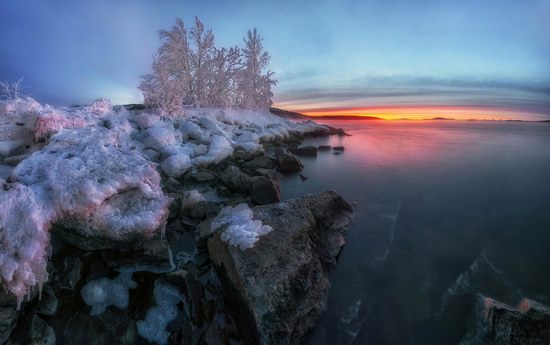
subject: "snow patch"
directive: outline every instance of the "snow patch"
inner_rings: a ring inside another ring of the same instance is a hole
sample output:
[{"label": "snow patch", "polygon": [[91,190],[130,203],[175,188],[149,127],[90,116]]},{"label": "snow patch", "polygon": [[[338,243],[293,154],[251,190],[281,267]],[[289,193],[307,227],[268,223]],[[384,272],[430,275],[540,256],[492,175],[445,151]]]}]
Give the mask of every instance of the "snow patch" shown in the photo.
[{"label": "snow patch", "polygon": [[167,344],[170,333],[166,329],[169,323],[177,317],[179,311],[177,305],[184,300],[183,296],[173,288],[164,285],[158,280],[156,280],[153,293],[156,301],[156,305],[148,310],[144,320],[140,320],[136,322],[138,334],[149,341],[162,345]]},{"label": "snow patch", "polygon": [[189,156],[184,154],[177,154],[169,157],[162,163],[161,168],[163,172],[169,176],[177,178],[184,174],[191,166],[191,162]]},{"label": "snow patch", "polygon": [[122,309],[127,308],[129,303],[129,289],[133,289],[137,287],[137,283],[131,279],[133,274],[130,272],[121,272],[115,279],[103,278],[90,281],[82,288],[81,293],[84,302],[91,307],[90,315],[98,315],[103,313],[108,307],[112,305]]},{"label": "snow patch", "polygon": [[40,286],[47,280],[48,274],[46,269],[48,256],[50,252],[49,233],[51,215],[31,189],[18,183],[9,184],[0,178],[0,186],[2,190],[0,196],[0,282],[18,298],[18,305],[34,285]]},{"label": "snow patch", "polygon": [[243,250],[253,247],[260,237],[272,231],[272,227],[268,225],[263,225],[260,220],[253,220],[253,211],[247,206],[249,205],[243,203],[236,206],[226,206],[214,219],[211,224],[212,231],[215,231],[225,226],[225,230],[221,233],[221,239],[231,245],[236,246]]}]

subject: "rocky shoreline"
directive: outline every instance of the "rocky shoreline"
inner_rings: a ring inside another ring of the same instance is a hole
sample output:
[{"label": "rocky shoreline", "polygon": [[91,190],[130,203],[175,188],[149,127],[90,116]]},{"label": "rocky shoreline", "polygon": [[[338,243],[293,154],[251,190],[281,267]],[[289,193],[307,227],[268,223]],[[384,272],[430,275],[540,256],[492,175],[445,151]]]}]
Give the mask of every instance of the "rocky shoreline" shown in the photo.
[{"label": "rocky shoreline", "polygon": [[[56,223],[50,231],[52,239],[52,253],[48,268],[49,280],[38,292],[35,288],[19,308],[16,298],[6,291],[0,294],[0,344],[146,344],[150,342],[174,344],[299,344],[304,335],[315,326],[325,308],[329,285],[327,273],[345,242],[345,232],[352,216],[352,206],[335,193],[329,192],[281,202],[280,187],[281,174],[298,172],[303,168],[300,159],[290,151],[302,154],[298,147],[305,135],[294,134],[284,139],[264,143],[264,153],[237,150],[228,158],[207,168],[194,168],[177,178],[162,174],[161,185],[164,193],[172,199],[164,237],[159,235],[149,240],[117,240],[76,232],[70,222]],[[253,218],[274,229],[261,237],[254,247],[244,250],[220,239],[220,231],[213,231],[210,223],[223,207],[242,204],[252,205]],[[313,131],[305,136],[344,135],[343,131],[328,127]],[[214,201],[192,196],[206,194],[215,195]],[[150,334],[147,340],[138,334]]]}]

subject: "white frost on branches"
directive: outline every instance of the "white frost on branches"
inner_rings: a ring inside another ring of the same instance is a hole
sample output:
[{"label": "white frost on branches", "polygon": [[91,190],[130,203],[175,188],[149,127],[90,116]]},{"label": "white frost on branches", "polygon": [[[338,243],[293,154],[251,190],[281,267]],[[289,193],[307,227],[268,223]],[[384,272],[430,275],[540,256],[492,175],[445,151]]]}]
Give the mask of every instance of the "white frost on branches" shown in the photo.
[{"label": "white frost on branches", "polygon": [[183,20],[178,18],[170,30],[159,30],[161,45],[153,57],[152,73],[141,76],[139,86],[147,106],[158,108],[166,115],[175,116],[182,113],[185,106],[204,107],[236,107],[254,110],[267,110],[272,104],[272,96],[271,87],[276,84],[271,71],[264,72],[268,67],[270,56],[263,48],[262,40],[256,29],[250,30],[244,40],[245,46],[242,50],[237,47],[225,48],[216,48],[214,35],[211,29],[206,29],[201,21],[196,16],[193,27],[188,31]]}]

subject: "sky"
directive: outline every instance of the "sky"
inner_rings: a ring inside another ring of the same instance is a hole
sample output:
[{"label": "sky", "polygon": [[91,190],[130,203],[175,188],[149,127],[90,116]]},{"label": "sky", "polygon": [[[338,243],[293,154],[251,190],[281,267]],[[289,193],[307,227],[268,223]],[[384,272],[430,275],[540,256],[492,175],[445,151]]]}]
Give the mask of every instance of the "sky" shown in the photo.
[{"label": "sky", "polygon": [[15,80],[22,76],[30,94],[39,101],[59,105],[88,103],[97,97],[108,97],[118,104],[141,102],[141,95],[137,88],[138,76],[149,72],[153,54],[158,46],[158,29],[170,27],[177,16],[189,23],[196,14],[215,33],[218,46],[240,45],[247,30],[256,27],[264,38],[264,46],[272,56],[271,65],[278,83],[274,89],[275,106],[312,115],[367,115],[388,118],[428,118],[438,116],[458,118],[550,119],[550,0],[218,0],[20,0],[0,2],[0,80]]}]

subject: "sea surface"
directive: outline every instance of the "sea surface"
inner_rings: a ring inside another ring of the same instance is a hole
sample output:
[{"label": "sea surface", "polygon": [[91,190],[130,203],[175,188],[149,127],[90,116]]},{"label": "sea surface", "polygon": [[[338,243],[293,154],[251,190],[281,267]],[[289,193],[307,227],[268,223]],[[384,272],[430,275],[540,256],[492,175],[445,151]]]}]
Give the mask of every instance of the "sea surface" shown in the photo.
[{"label": "sea surface", "polygon": [[468,121],[414,121],[332,120],[323,122],[344,129],[353,136],[307,139],[303,145],[344,145],[345,153],[320,152],[316,158],[303,157],[305,182],[297,175],[285,176],[282,185],[283,199],[334,189],[349,201],[357,203],[354,219],[337,265],[330,274],[331,285],[327,310],[318,326],[305,343],[309,345],[374,344],[468,344],[476,330],[475,316],[480,296],[488,296],[514,306],[525,297],[550,305],[550,124]]}]

